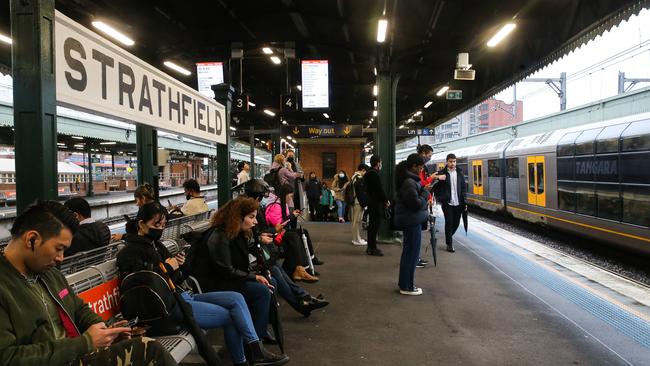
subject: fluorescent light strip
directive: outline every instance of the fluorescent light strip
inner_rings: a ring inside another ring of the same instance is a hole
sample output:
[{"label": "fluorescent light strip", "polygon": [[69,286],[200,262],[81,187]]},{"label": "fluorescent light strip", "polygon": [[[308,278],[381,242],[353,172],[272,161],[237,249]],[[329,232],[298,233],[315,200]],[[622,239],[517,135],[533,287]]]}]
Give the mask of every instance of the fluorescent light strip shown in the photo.
[{"label": "fluorescent light strip", "polygon": [[422,112],[421,111],[417,111],[414,115],[414,116],[418,116],[422,114]]},{"label": "fluorescent light strip", "polygon": [[449,88],[449,86],[444,86],[440,88],[436,94],[438,96],[442,96]]},{"label": "fluorescent light strip", "polygon": [[171,69],[180,73],[187,76],[191,75],[191,72],[188,70],[170,61],[166,61],[165,60],[164,65]]},{"label": "fluorescent light strip", "polygon": [[374,110],[373,112],[373,116],[376,117],[378,114],[377,110]]},{"label": "fluorescent light strip", "polygon": [[276,64],[281,64],[281,61],[279,57],[275,56],[271,56],[270,58],[273,63]]},{"label": "fluorescent light strip", "polygon": [[232,126],[230,126],[230,130],[234,131],[238,131],[236,130],[238,129]]},{"label": "fluorescent light strip", "polygon": [[425,109],[430,107],[431,106],[433,102],[432,101],[428,101],[424,106]]},{"label": "fluorescent light strip", "polygon": [[373,95],[376,96],[378,95],[378,87],[379,86],[375,85],[373,87]]},{"label": "fluorescent light strip", "polygon": [[263,112],[268,115],[273,117],[273,116],[277,115],[275,113],[267,109],[263,109],[265,110]]},{"label": "fluorescent light strip", "polygon": [[378,21],[377,36],[377,42],[382,43],[385,41],[388,23],[387,19],[381,19]]},{"label": "fluorescent light strip", "polygon": [[99,21],[92,21],[92,25],[107,35],[113,38],[119,42],[128,46],[132,46],[136,43],[132,39],[103,22]]},{"label": "fluorescent light strip", "polygon": [[109,141],[107,142],[100,142],[100,145],[115,145],[118,143],[113,141]]},{"label": "fluorescent light strip", "polygon": [[267,47],[263,47],[262,49],[263,53],[268,55],[273,54],[273,52],[271,48]]},{"label": "fluorescent light strip", "polygon": [[324,117],[329,119],[330,118],[328,114],[327,113],[323,113],[323,115]]},{"label": "fluorescent light strip", "polygon": [[79,140],[83,140],[85,138],[78,136],[71,136],[71,138]]},{"label": "fluorescent light strip", "polygon": [[8,44],[12,44],[12,39],[9,37],[3,34],[0,34],[0,41],[4,42]]},{"label": "fluorescent light strip", "polygon": [[282,123],[284,125],[288,125],[288,122],[285,120],[283,120]]},{"label": "fluorescent light strip", "polygon": [[496,46],[504,39],[516,28],[516,24],[514,23],[508,23],[504,25],[503,25],[501,29],[487,42],[487,46],[490,47],[494,47]]},{"label": "fluorescent light strip", "polygon": [[297,85],[296,87],[300,92],[302,89],[301,85]]},{"label": "fluorescent light strip", "polygon": [[248,104],[249,106],[256,107],[256,104],[252,102],[249,101]]}]

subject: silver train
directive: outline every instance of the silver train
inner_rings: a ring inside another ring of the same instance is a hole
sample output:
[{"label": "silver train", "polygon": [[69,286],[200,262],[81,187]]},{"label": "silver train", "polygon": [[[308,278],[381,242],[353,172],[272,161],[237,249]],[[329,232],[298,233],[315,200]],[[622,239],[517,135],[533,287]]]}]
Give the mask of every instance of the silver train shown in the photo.
[{"label": "silver train", "polygon": [[603,242],[650,254],[650,114],[639,114],[540,134],[463,148],[458,150],[435,153],[429,163],[439,169],[444,166],[446,155],[452,152],[457,156],[458,165],[467,176],[467,200],[469,204],[488,210],[505,212],[516,218],[562,230]]}]

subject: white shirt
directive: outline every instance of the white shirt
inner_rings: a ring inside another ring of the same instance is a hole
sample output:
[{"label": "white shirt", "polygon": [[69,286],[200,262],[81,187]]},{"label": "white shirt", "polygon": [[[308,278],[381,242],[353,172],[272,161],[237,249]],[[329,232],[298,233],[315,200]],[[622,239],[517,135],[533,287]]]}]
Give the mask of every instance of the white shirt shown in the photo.
[{"label": "white shirt", "polygon": [[452,170],[448,170],[449,172],[451,191],[451,196],[449,204],[451,206],[458,206],[459,204],[458,194],[457,189],[457,173],[456,169]]},{"label": "white shirt", "polygon": [[241,184],[250,180],[250,178],[248,172],[244,170],[242,170],[238,175],[237,185]]}]

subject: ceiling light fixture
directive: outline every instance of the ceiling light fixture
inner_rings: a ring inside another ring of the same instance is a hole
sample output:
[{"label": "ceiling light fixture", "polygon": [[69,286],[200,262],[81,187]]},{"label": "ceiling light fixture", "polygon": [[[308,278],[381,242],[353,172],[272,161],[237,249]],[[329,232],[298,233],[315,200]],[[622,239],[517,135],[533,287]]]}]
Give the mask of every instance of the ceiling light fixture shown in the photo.
[{"label": "ceiling light fixture", "polygon": [[374,75],[377,76],[377,69],[378,68],[374,67]]},{"label": "ceiling light fixture", "polygon": [[71,136],[71,138],[79,140],[83,140],[85,138],[78,136]]},{"label": "ceiling light fixture", "polygon": [[281,61],[279,57],[275,56],[271,56],[270,58],[273,63],[276,64],[281,64]]},{"label": "ceiling light fixture", "polygon": [[263,112],[268,115],[274,117],[276,114],[270,110],[266,109],[264,109]]},{"label": "ceiling light fixture", "polygon": [[327,113],[323,113],[323,116],[328,119],[330,118],[328,114]]},{"label": "ceiling light fixture", "polygon": [[499,31],[487,42],[487,46],[490,47],[494,47],[496,46],[504,39],[516,28],[516,24],[514,23],[508,23],[503,25]]},{"label": "ceiling light fixture", "polygon": [[263,53],[268,55],[273,54],[273,52],[271,48],[267,47],[263,47],[262,49]]},{"label": "ceiling light fixture", "polygon": [[92,21],[92,25],[104,33],[113,38],[119,42],[127,46],[132,46],[136,43],[132,39],[120,32],[103,22],[99,21]]},{"label": "ceiling light fixture", "polygon": [[440,88],[436,94],[438,96],[442,96],[449,88],[449,86],[444,86]]},{"label": "ceiling light fixture", "polygon": [[0,41],[4,42],[8,44],[12,44],[12,39],[9,37],[3,34],[0,34]]},{"label": "ceiling light fixture", "polygon": [[169,68],[182,74],[187,76],[191,75],[191,72],[188,70],[170,61],[165,61],[163,64]]},{"label": "ceiling light fixture", "polygon": [[424,106],[425,109],[430,107],[433,102],[432,101],[428,101]]},{"label": "ceiling light fixture", "polygon": [[378,114],[377,110],[374,110],[373,112],[373,116],[376,117]]},{"label": "ceiling light fixture", "polygon": [[256,104],[250,101],[248,103],[249,106],[256,107]]},{"label": "ceiling light fixture", "polygon": [[300,92],[302,89],[301,85],[297,85],[296,87]]},{"label": "ceiling light fixture", "polygon": [[284,125],[288,125],[288,122],[285,120],[283,120],[282,123]]},{"label": "ceiling light fixture", "polygon": [[417,111],[414,115],[414,116],[418,116],[422,114],[422,112],[421,111]]},{"label": "ceiling light fixture", "polygon": [[373,103],[374,108],[377,108],[377,100],[374,100]]},{"label": "ceiling light fixture", "polygon": [[375,85],[373,87],[373,95],[376,96],[378,95],[378,87],[379,86]]},{"label": "ceiling light fixture", "polygon": [[237,128],[232,126],[230,126],[230,130],[235,131],[237,131]]},{"label": "ceiling light fixture", "polygon": [[377,34],[377,42],[382,43],[385,41],[388,23],[387,19],[379,19],[378,23]]},{"label": "ceiling light fixture", "polygon": [[107,142],[100,142],[100,145],[115,145],[118,143],[113,141],[109,141]]}]

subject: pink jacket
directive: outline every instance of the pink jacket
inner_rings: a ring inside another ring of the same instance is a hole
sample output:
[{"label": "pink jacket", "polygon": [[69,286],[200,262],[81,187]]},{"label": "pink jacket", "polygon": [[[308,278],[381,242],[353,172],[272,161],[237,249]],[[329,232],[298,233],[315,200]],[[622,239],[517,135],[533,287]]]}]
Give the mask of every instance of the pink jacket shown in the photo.
[{"label": "pink jacket", "polygon": [[[272,202],[267,205],[265,212],[265,217],[266,221],[269,226],[274,226],[283,222],[283,216],[281,210],[281,206],[279,198],[277,201]],[[289,216],[289,206],[285,206],[286,212],[286,216]]]},{"label": "pink jacket", "polygon": [[278,173],[279,181],[281,185],[289,183],[289,184],[293,185],[294,180],[297,178],[301,177],[301,173],[297,172],[292,172],[290,171],[286,168],[275,162],[274,161],[271,167],[273,169],[280,167],[281,167],[278,171]]}]

